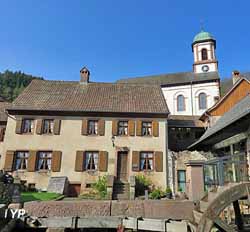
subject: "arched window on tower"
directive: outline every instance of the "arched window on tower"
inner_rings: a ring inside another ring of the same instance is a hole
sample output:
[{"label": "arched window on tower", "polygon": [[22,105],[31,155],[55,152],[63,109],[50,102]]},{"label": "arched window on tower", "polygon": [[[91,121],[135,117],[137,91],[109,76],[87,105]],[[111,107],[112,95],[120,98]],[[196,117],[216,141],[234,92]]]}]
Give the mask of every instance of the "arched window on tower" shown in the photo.
[{"label": "arched window on tower", "polygon": [[177,111],[185,111],[185,99],[183,95],[178,95],[177,98]]},{"label": "arched window on tower", "polygon": [[204,93],[200,93],[198,97],[199,99],[199,109],[202,110],[207,109],[207,95]]},{"label": "arched window on tower", "polygon": [[208,56],[207,49],[204,48],[201,50],[202,60],[208,60]]}]

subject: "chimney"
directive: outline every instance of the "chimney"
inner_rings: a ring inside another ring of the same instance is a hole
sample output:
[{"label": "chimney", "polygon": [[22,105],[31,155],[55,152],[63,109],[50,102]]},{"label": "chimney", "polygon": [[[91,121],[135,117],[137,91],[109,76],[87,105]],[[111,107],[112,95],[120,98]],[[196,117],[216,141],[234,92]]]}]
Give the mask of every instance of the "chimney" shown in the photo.
[{"label": "chimney", "polygon": [[240,77],[240,72],[236,70],[235,69],[232,73],[233,86],[239,79]]},{"label": "chimney", "polygon": [[90,71],[85,67],[84,67],[80,70],[80,74],[81,80],[80,78],[80,83],[88,83],[89,81]]}]

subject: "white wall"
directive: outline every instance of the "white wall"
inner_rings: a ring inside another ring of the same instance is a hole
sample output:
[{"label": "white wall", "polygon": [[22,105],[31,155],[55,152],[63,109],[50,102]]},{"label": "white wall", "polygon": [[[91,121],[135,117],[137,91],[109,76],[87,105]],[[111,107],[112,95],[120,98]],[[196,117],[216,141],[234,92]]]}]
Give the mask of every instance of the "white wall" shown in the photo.
[{"label": "white wall", "polygon": [[[207,97],[207,108],[209,108],[215,104],[215,100],[214,97],[218,97],[219,95],[219,83],[217,82],[212,82],[210,83],[204,83],[200,84],[186,85],[170,87],[163,87],[162,90],[164,95],[171,114],[174,115],[195,115],[199,116],[203,114],[206,110],[200,110],[199,108],[198,95],[202,92],[206,93]],[[185,98],[185,107],[186,105],[185,111],[178,112],[177,109],[177,96],[179,95],[182,94]]]}]

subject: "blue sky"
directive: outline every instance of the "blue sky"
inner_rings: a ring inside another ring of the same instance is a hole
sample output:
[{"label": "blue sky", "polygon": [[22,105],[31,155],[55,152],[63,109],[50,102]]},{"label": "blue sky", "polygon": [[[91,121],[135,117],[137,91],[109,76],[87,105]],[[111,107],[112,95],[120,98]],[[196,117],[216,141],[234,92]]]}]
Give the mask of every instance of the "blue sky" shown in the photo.
[{"label": "blue sky", "polygon": [[30,0],[0,0],[0,27],[1,31],[0,42],[0,72],[9,69],[14,71],[20,70],[33,75],[42,76],[47,79],[70,80],[79,80],[79,69],[85,65],[90,69],[92,81],[114,81],[120,78],[166,73],[188,71],[192,70],[193,58],[191,48],[192,39],[200,29],[200,20],[204,21],[204,28],[213,34],[217,40],[217,55],[221,77],[230,76],[233,69],[238,69],[242,71],[250,71],[249,60],[250,42],[250,32],[249,28],[250,16],[249,12],[250,2],[242,0],[235,1],[227,0],[205,0],[201,1],[195,0],[84,0],[44,0],[40,1]]}]

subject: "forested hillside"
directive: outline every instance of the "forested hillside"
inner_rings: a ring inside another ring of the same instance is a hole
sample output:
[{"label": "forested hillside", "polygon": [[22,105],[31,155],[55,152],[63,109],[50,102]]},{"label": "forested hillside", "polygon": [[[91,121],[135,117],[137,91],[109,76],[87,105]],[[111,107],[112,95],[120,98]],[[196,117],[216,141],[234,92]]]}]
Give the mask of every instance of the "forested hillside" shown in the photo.
[{"label": "forested hillside", "polygon": [[8,70],[2,73],[0,71],[0,95],[4,97],[5,99],[9,101],[13,101],[24,89],[31,81],[33,79],[43,79],[43,78],[25,74],[20,71],[16,72],[13,72]]}]

